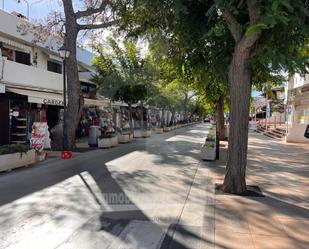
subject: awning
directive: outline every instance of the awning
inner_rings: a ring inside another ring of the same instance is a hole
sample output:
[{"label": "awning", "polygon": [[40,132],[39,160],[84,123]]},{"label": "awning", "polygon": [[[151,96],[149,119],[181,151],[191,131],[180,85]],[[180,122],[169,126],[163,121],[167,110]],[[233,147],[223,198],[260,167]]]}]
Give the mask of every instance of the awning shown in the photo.
[{"label": "awning", "polygon": [[4,46],[8,46],[12,49],[19,50],[23,52],[27,52],[30,53],[31,51],[31,47],[29,46],[24,45],[18,42],[16,42],[12,40],[2,37],[1,36],[0,41],[2,41],[4,44]]},{"label": "awning", "polygon": [[109,103],[103,100],[98,99],[94,99],[84,98],[84,105],[90,107],[92,106],[97,107],[104,107],[108,106]]},{"label": "awning", "polygon": [[61,63],[64,61],[59,57],[61,56],[57,56],[49,54],[48,53],[49,59],[60,62]]},{"label": "awning", "polygon": [[27,96],[28,98],[28,102],[32,103],[45,104],[50,105],[63,106],[63,95],[58,93],[53,93],[40,91],[30,90],[19,89],[15,88],[7,87],[6,89],[11,92],[18,94]]}]

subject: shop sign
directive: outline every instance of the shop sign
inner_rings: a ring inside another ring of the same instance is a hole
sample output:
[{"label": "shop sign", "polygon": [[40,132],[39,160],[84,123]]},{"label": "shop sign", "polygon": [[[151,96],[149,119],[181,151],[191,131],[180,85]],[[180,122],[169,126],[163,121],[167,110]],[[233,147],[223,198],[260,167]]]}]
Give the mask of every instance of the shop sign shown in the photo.
[{"label": "shop sign", "polygon": [[0,93],[5,93],[5,85],[0,83]]},{"label": "shop sign", "polygon": [[32,148],[39,152],[43,151],[44,148],[49,147],[50,147],[50,140],[49,135],[48,126],[46,122],[34,122],[32,126],[32,132],[30,142]]},{"label": "shop sign", "polygon": [[63,106],[64,104],[65,103],[61,100],[51,99],[44,98],[46,99],[43,99],[43,104],[52,105]]},{"label": "shop sign", "polygon": [[307,125],[306,130],[304,136],[305,137],[309,139],[309,125]]}]

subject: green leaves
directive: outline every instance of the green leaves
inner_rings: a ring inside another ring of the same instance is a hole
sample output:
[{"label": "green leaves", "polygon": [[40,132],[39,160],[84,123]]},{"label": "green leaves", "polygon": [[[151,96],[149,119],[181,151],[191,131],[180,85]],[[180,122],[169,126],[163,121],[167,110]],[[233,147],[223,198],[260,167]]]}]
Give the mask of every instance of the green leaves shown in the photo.
[{"label": "green leaves", "polygon": [[145,65],[145,60],[141,58],[139,50],[136,44],[131,41],[124,42],[124,48],[120,47],[118,43],[112,38],[108,38],[108,44],[111,51],[108,52],[102,45],[95,48],[99,55],[94,58],[93,63],[96,69],[97,73],[91,80],[98,85],[102,95],[112,99],[113,100],[121,100],[130,103],[135,103],[146,98],[147,94],[150,75],[151,73],[147,70],[151,68]]},{"label": "green leaves", "polygon": [[263,30],[268,28],[268,26],[264,23],[259,23],[251,25],[247,28],[245,35],[248,36],[249,36],[257,32],[259,32]]}]

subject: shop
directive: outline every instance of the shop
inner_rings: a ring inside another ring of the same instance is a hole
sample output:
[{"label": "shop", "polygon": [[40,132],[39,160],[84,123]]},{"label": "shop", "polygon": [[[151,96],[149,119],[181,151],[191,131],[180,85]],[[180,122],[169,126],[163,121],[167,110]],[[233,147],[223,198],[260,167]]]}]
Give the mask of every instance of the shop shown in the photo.
[{"label": "shop", "polygon": [[131,133],[130,128],[130,123],[129,108],[128,106],[122,105],[121,107],[120,105],[121,119],[121,133],[123,134],[127,133]]},{"label": "shop", "polygon": [[61,94],[15,88],[7,87],[5,93],[0,94],[0,113],[1,117],[0,134],[1,139],[0,141],[0,145],[15,143],[18,144],[26,144],[30,141],[32,129],[32,124],[35,122],[47,122],[49,129],[52,129],[59,121],[60,110],[63,105],[62,96]]},{"label": "shop", "polygon": [[153,128],[157,128],[161,127],[161,121],[162,111],[160,109],[156,108],[150,108],[148,112],[149,112],[149,121],[151,125]]},{"label": "shop", "polygon": [[137,107],[133,108],[133,113],[132,113],[134,124],[134,129],[141,129],[143,126],[143,129],[149,129],[151,128],[151,124],[149,118],[149,110],[145,106],[141,107],[142,106],[135,106]]}]

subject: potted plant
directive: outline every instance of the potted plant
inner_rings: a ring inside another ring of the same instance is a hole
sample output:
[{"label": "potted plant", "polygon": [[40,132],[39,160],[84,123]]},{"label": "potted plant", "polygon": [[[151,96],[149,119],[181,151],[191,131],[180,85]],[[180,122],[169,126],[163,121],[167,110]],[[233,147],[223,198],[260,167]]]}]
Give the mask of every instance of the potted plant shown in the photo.
[{"label": "potted plant", "polygon": [[134,136],[135,138],[150,137],[151,135],[151,130],[147,128],[148,129],[144,128],[146,129],[134,129]]},{"label": "potted plant", "polygon": [[114,133],[103,133],[98,139],[98,147],[101,148],[110,148],[116,146],[118,144],[118,140],[117,135],[116,137]]},{"label": "potted plant", "polygon": [[133,137],[130,131],[130,129],[122,129],[120,133],[118,133],[118,142],[121,143],[127,143],[133,140]]},{"label": "potted plant", "polygon": [[142,136],[145,137],[150,137],[151,135],[151,129],[149,128],[145,128],[147,129],[143,129],[142,132]]},{"label": "potted plant", "polygon": [[12,144],[10,145],[6,145],[0,146],[0,171],[8,171],[12,169],[24,166],[27,166],[36,162],[36,159],[35,150],[29,148],[29,145],[16,144]]},{"label": "potted plant", "polygon": [[155,131],[157,134],[161,134],[165,131],[163,131],[163,127],[155,127]]},{"label": "potted plant", "polygon": [[163,129],[164,132],[169,132],[170,130],[170,128],[166,126],[164,126]]}]

